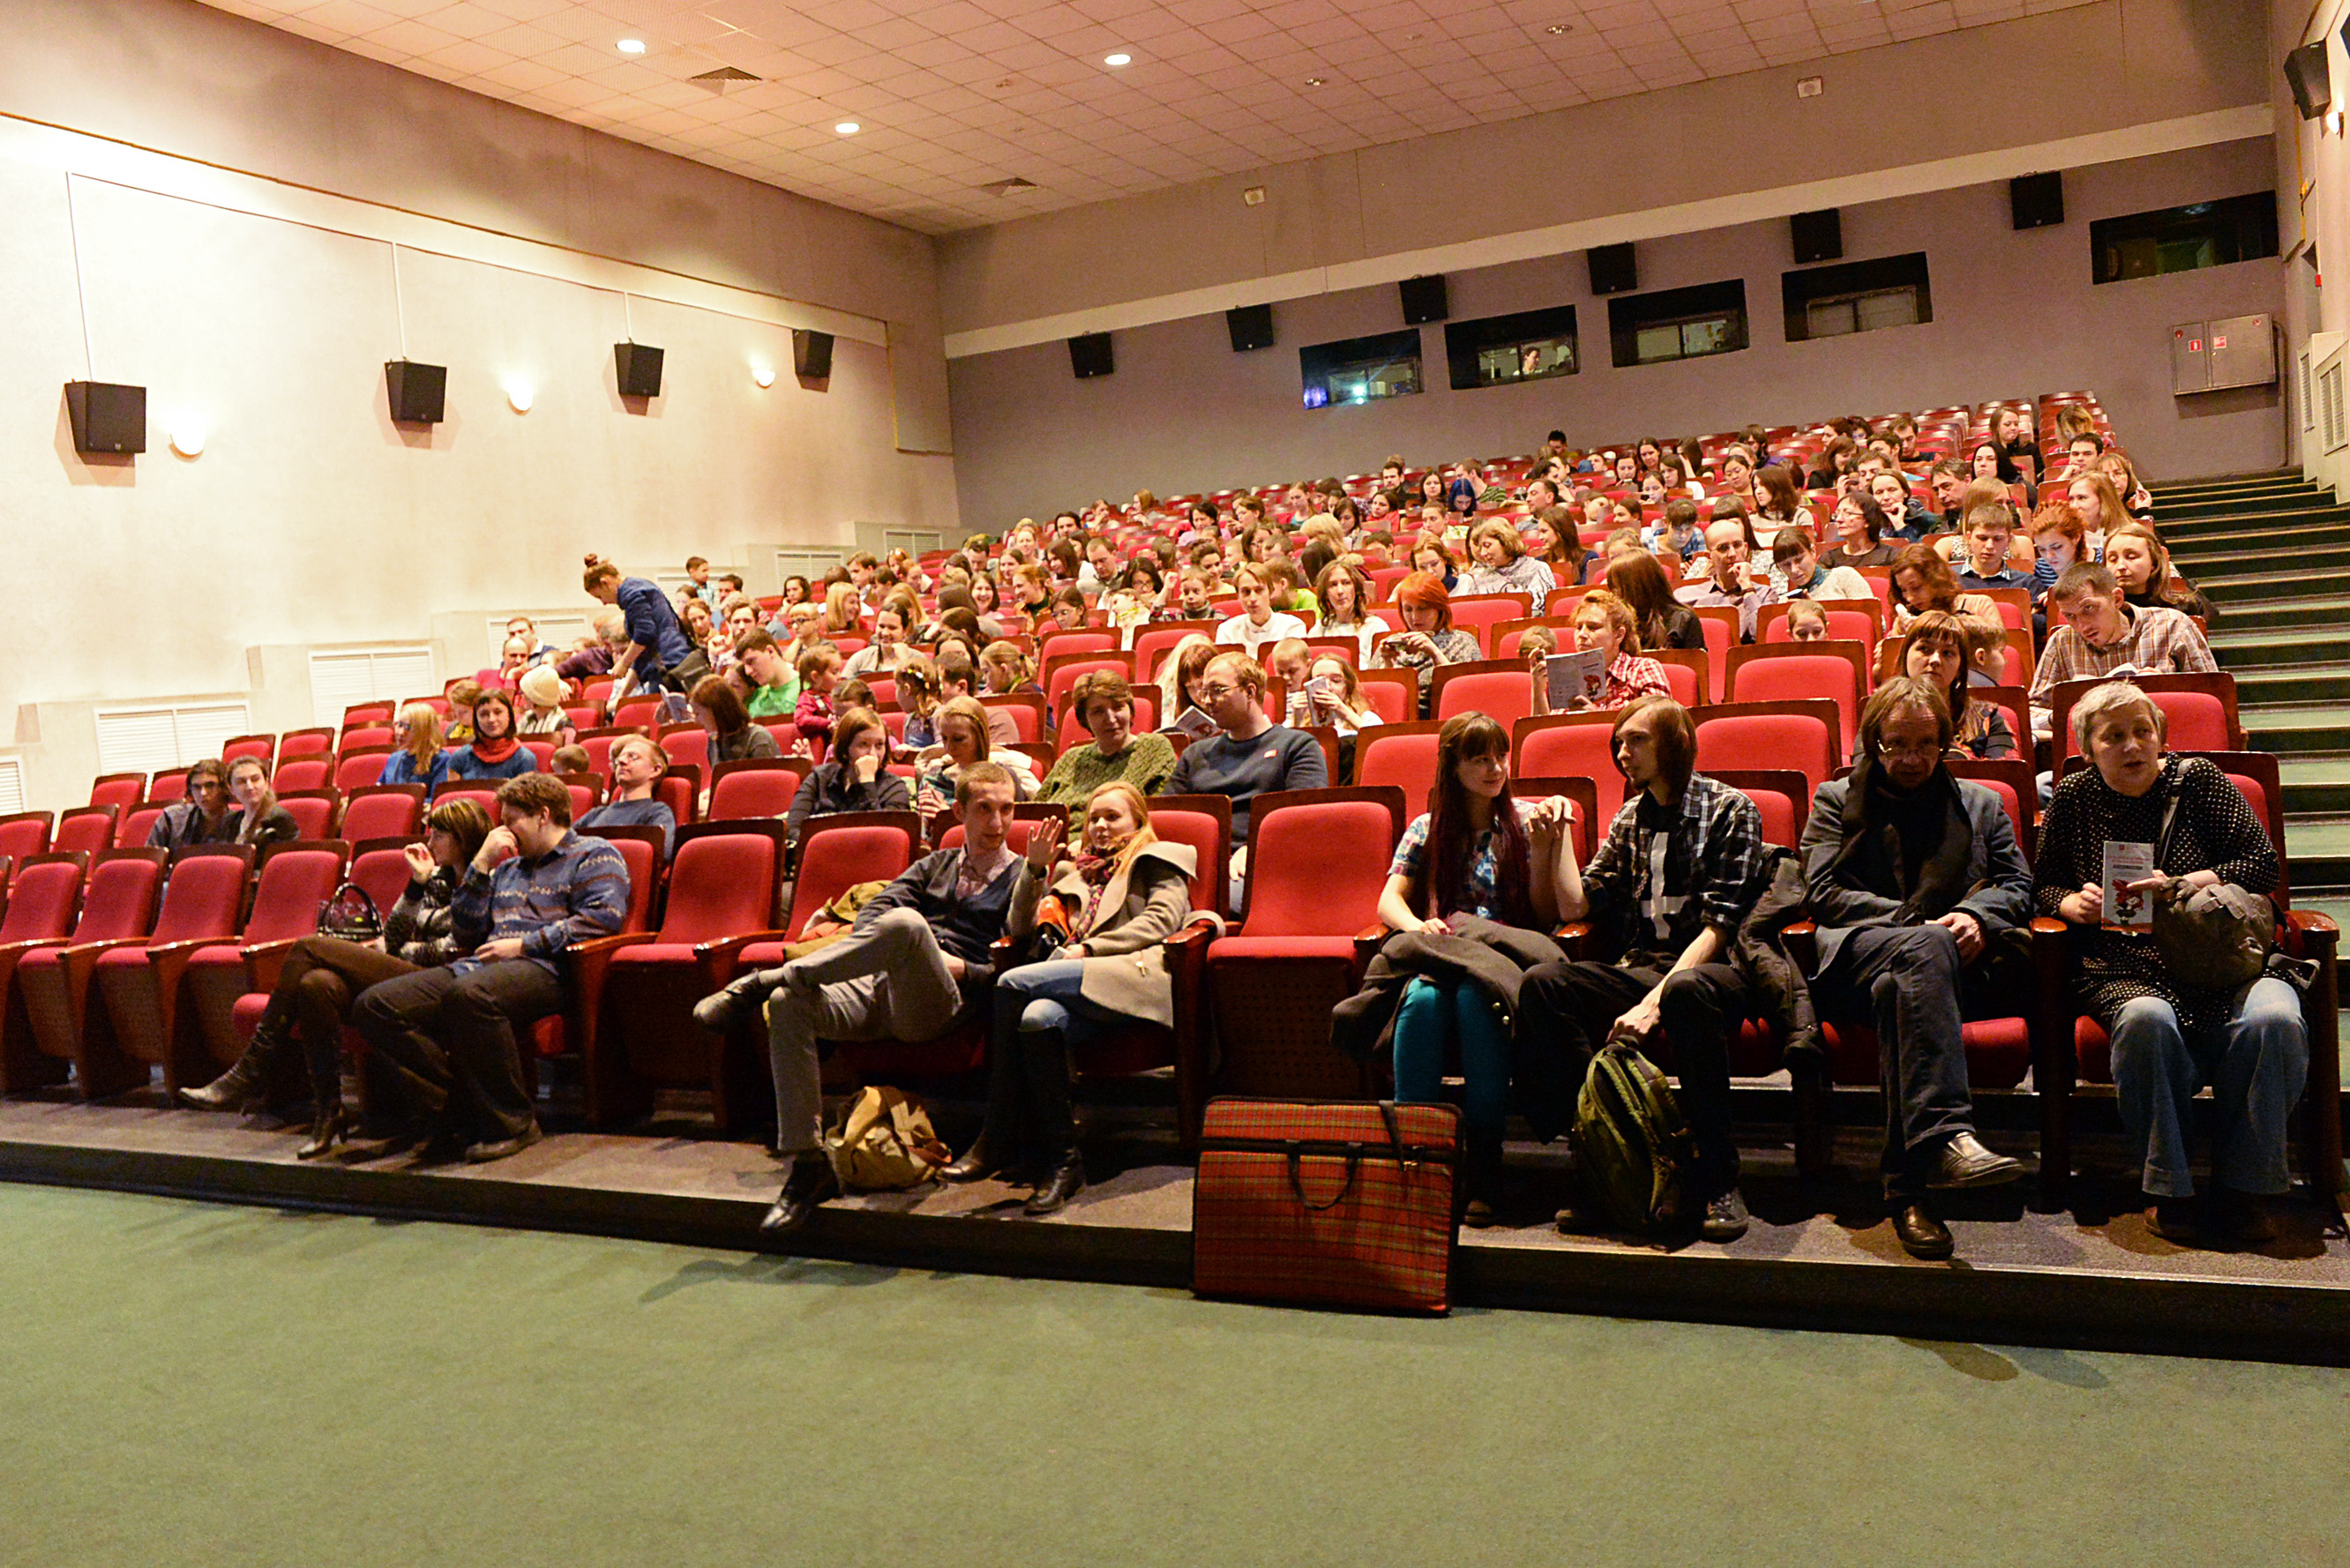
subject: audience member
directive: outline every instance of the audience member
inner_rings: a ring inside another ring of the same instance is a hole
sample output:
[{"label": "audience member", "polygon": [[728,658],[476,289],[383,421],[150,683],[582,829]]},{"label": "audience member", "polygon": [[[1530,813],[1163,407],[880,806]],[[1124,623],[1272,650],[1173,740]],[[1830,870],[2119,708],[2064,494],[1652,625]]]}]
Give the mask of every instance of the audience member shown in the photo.
[{"label": "audience member", "polygon": [[1205,713],[1222,732],[1193,741],[1178,758],[1166,792],[1178,794],[1216,794],[1232,799],[1232,896],[1226,907],[1239,909],[1250,834],[1251,801],[1261,793],[1326,788],[1329,783],[1326,759],[1318,740],[1303,732],[1276,724],[1265,711],[1266,676],[1262,667],[1246,654],[1226,651],[1209,661],[1199,687]]},{"label": "audience member", "polygon": [[669,768],[668,755],[656,741],[642,735],[627,735],[615,741],[609,750],[610,794],[605,802],[576,819],[575,831],[593,836],[605,826],[638,826],[658,827],[662,833],[664,859],[673,849],[677,823],[671,806],[655,797],[659,783]]},{"label": "audience member", "polygon": [[173,849],[202,844],[234,841],[238,825],[237,814],[233,812],[227,769],[218,759],[205,759],[190,765],[184,785],[185,798],[166,807],[150,827],[147,846]]},{"label": "audience member", "polygon": [[1679,589],[1675,596],[1685,605],[1696,607],[1733,607],[1738,610],[1741,640],[1753,641],[1760,607],[1779,598],[1765,571],[1758,569],[1752,559],[1755,543],[1751,526],[1742,516],[1715,521],[1707,529],[1706,547],[1711,576],[1693,586]]},{"label": "audience member", "polygon": [[2063,624],[2052,628],[2035,668],[2030,693],[2034,734],[2046,739],[2053,730],[2051,692],[2062,682],[2120,675],[2215,671],[2217,666],[2202,632],[2182,612],[2164,607],[2137,607],[2126,603],[2113,570],[2098,563],[2079,563],[2068,568],[2048,593],[2054,614]]},{"label": "audience member", "polygon": [[520,743],[514,732],[515,718],[511,697],[501,690],[483,692],[474,705],[472,743],[449,753],[447,776],[449,780],[504,781],[532,772],[536,764],[533,753]]},{"label": "audience member", "polygon": [[[617,607],[621,612],[627,641],[616,653],[611,674],[629,677],[639,690],[684,692],[709,670],[706,657],[687,637],[667,597],[650,579],[622,576],[617,566],[590,553],[586,558],[582,582],[587,592],[602,603]],[[615,705],[622,693],[617,686],[613,695]]]},{"label": "audience member", "polygon": [[1079,677],[1071,691],[1071,711],[1093,739],[1063,750],[1036,792],[1039,801],[1074,807],[1082,805],[1110,783],[1122,783],[1146,795],[1162,792],[1178,762],[1172,744],[1161,733],[1135,732],[1135,701],[1127,677],[1114,670],[1096,670]]},{"label": "audience member", "polygon": [[268,765],[256,756],[241,756],[228,765],[228,792],[237,805],[227,825],[230,842],[258,846],[290,841],[299,836],[299,827],[292,815],[278,804],[270,782]]},{"label": "audience member", "polygon": [[1993,702],[1974,700],[1970,645],[1977,628],[1948,612],[1929,611],[1913,620],[1902,648],[1900,672],[1941,692],[1952,722],[1951,760],[2002,761],[2017,755],[2017,741],[2004,710]]},{"label": "audience member", "polygon": [[449,761],[442,747],[442,727],[439,711],[426,701],[407,703],[395,717],[393,727],[396,748],[387,758],[376,782],[380,785],[416,784],[423,785],[428,801],[447,778]]},{"label": "audience member", "polygon": [[809,818],[851,812],[901,811],[912,808],[914,798],[906,780],[887,769],[890,736],[883,719],[868,708],[853,707],[844,710],[836,721],[826,760],[803,777],[786,815],[787,830],[795,843],[801,839]]},{"label": "audience member", "polygon": [[1451,597],[1443,582],[1432,574],[1417,570],[1399,581],[1395,602],[1405,628],[1381,639],[1373,657],[1378,667],[1412,670],[1419,686],[1419,717],[1429,718],[1433,698],[1432,679],[1434,670],[1441,665],[1479,660],[1482,653],[1474,637],[1451,626]]}]

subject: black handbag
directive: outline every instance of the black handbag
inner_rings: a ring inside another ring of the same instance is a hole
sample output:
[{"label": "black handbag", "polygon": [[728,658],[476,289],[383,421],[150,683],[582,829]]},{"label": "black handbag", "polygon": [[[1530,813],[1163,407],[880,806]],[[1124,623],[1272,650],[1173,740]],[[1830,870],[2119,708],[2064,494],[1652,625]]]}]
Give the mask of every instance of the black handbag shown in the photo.
[{"label": "black handbag", "polygon": [[320,905],[317,933],[322,936],[363,944],[381,940],[385,929],[371,895],[354,882],[345,881]]}]

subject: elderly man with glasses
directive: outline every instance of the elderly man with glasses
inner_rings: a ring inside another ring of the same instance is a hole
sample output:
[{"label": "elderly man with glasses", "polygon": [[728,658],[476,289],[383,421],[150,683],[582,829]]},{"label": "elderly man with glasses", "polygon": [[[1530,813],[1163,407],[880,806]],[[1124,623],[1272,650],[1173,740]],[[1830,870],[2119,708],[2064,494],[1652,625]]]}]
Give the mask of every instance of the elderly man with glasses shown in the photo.
[{"label": "elderly man with glasses", "polygon": [[1860,756],[1848,778],[1818,785],[1801,847],[1817,931],[1818,969],[1811,986],[1821,1017],[1870,1023],[1877,1034],[1887,1123],[1881,1175],[1898,1240],[1913,1257],[1945,1259],[1954,1251],[1950,1232],[1928,1206],[1929,1190],[1995,1185],[2019,1179],[2022,1166],[1988,1149],[1975,1138],[1960,1022],[1969,1006],[1989,1002],[1985,957],[1991,940],[2030,919],[2033,880],[2005,809],[1990,788],[1952,776],[1943,760],[1954,727],[1943,693],[1923,680],[1898,676],[1878,688],[1864,706],[1859,725]]}]

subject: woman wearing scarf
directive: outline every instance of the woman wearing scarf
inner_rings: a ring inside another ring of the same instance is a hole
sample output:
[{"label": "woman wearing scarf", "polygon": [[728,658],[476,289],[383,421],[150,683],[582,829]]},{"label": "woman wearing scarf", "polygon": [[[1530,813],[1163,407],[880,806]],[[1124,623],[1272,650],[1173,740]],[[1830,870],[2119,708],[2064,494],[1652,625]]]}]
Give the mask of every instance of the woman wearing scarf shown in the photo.
[{"label": "woman wearing scarf", "polygon": [[1861,755],[1848,778],[1818,787],[1800,847],[1817,932],[1818,968],[1811,984],[1819,1016],[1873,1024],[1878,1036],[1887,1127],[1880,1170],[1897,1238],[1912,1256],[1938,1260],[1952,1255],[1952,1235],[1929,1207],[1929,1190],[1980,1187],[2018,1179],[2022,1168],[1976,1140],[1961,1031],[1962,1007],[1985,1002],[2003,1014],[2014,1002],[1994,999],[1985,960],[1993,940],[2030,919],[2033,877],[1999,797],[1982,784],[1955,778],[1943,763],[1953,724],[1942,692],[1925,681],[1903,675],[1884,682],[1864,706],[1859,725]]},{"label": "woman wearing scarf", "polygon": [[989,1106],[983,1130],[967,1153],[945,1170],[948,1180],[972,1181],[1002,1169],[1031,1165],[1042,1175],[1024,1210],[1034,1216],[1060,1210],[1086,1184],[1071,1100],[1071,1046],[1119,1023],[1136,1022],[1172,1026],[1173,996],[1163,942],[1191,917],[1190,882],[1197,868],[1195,850],[1155,836],[1146,800],[1130,784],[1115,780],[1097,788],[1087,801],[1081,843],[1071,857],[1055,861],[1064,835],[1057,820],[1035,824],[1013,896],[1005,929],[1018,943],[1054,925],[1045,903],[1048,891],[1066,918],[1066,940],[1050,958],[1007,970],[995,979]]},{"label": "woman wearing scarf", "polygon": [[473,743],[450,753],[448,776],[451,780],[501,781],[535,771],[536,757],[515,738],[515,720],[511,697],[503,691],[486,691],[475,704]]}]

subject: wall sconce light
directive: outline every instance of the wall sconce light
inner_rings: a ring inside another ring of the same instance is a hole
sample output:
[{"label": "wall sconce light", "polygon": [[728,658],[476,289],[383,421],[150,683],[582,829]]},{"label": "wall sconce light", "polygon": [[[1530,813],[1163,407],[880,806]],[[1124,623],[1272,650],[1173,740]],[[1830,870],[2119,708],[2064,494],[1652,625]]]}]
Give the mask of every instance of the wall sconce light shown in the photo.
[{"label": "wall sconce light", "polygon": [[532,409],[535,400],[535,390],[529,384],[517,382],[509,385],[505,388],[508,403],[516,414],[526,414]]},{"label": "wall sconce light", "polygon": [[2337,137],[2343,136],[2345,120],[2344,112],[2337,109],[2327,112],[2324,120],[2325,128]]},{"label": "wall sconce light", "polygon": [[755,385],[764,389],[772,387],[775,379],[775,372],[772,367],[764,364],[759,364],[753,369],[753,379]]},{"label": "wall sconce light", "polygon": [[191,421],[179,423],[170,431],[169,441],[172,450],[181,457],[192,460],[201,455],[205,448],[207,433],[202,425]]}]

